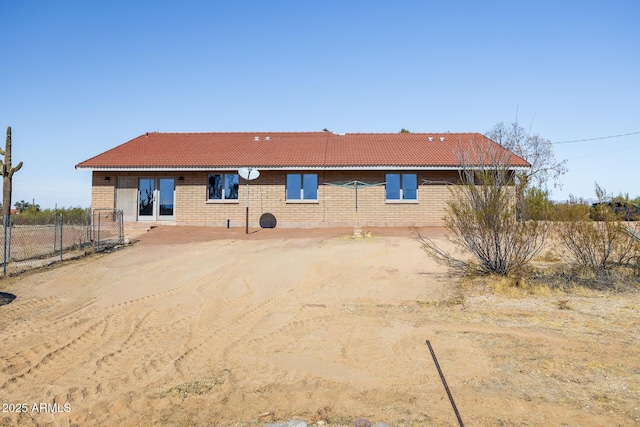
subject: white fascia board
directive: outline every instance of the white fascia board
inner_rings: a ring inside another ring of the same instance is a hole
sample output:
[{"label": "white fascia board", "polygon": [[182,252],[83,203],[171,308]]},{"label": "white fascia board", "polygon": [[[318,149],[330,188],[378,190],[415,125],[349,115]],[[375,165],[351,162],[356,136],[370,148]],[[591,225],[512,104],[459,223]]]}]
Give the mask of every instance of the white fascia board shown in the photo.
[{"label": "white fascia board", "polygon": [[[436,171],[458,171],[461,167],[451,166],[402,166],[386,165],[384,166],[353,166],[347,167],[339,166],[333,167],[311,166],[290,166],[276,167],[250,166],[260,170],[290,170],[294,171],[301,170],[332,171],[330,170],[341,171],[384,170],[413,170]],[[237,171],[240,167],[228,167],[211,166],[207,167],[75,167],[79,170],[86,170],[110,172],[163,172],[214,171]],[[514,171],[529,171],[530,167],[517,166],[508,168]],[[482,169],[479,167],[475,168],[471,169]]]}]

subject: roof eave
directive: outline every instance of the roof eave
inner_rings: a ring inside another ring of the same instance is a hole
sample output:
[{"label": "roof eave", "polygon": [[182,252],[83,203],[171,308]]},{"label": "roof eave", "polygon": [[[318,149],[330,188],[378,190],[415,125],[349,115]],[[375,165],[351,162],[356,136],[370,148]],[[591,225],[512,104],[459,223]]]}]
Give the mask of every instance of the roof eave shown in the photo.
[{"label": "roof eave", "polygon": [[[449,165],[367,165],[345,166],[341,165],[331,166],[307,166],[298,165],[276,166],[271,166],[249,165],[262,170],[335,170],[341,171],[358,170],[412,170],[443,171],[460,170],[461,166]],[[218,166],[214,165],[206,166],[168,167],[118,167],[106,166],[94,167],[77,165],[76,170],[85,170],[111,172],[154,172],[158,171],[175,172],[218,170],[223,171],[236,170],[244,166]],[[525,171],[530,170],[530,166],[507,166],[509,170],[520,171]],[[481,165],[476,168],[481,168]]]}]

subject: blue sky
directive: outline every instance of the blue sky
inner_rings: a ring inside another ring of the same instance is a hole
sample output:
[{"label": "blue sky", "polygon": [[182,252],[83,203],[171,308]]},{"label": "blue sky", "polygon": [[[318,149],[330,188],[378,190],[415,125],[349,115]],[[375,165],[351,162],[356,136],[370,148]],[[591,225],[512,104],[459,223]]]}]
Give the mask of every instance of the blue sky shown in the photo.
[{"label": "blue sky", "polygon": [[1,1],[0,52],[0,130],[12,125],[14,165],[23,160],[24,166],[14,177],[13,201],[34,199],[41,207],[90,205],[90,172],[74,170],[75,164],[149,131],[180,132],[227,131],[316,131],[327,128],[337,132],[398,132],[402,127],[414,132],[486,132],[498,122],[518,122],[554,142],[636,133],[628,136],[555,145],[557,159],[568,159],[569,172],[561,178],[562,188],[551,188],[556,201],[572,195],[593,198],[594,181],[612,192],[640,196],[640,123],[640,4],[637,0],[492,2],[460,1],[143,1]]}]

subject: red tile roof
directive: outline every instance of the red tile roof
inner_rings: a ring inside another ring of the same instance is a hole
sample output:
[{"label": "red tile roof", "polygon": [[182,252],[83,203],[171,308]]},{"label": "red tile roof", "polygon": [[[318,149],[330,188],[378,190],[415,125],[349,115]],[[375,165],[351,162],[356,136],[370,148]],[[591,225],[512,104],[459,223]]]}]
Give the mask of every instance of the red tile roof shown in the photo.
[{"label": "red tile roof", "polygon": [[528,163],[479,133],[389,133],[385,134],[367,133],[340,134],[325,131],[321,132],[257,132],[223,133],[147,133],[78,164],[75,168],[84,169],[186,168],[235,168],[245,166],[263,168],[321,168],[416,167],[421,168],[456,167],[460,165],[458,153],[494,150],[512,166],[529,167]]}]

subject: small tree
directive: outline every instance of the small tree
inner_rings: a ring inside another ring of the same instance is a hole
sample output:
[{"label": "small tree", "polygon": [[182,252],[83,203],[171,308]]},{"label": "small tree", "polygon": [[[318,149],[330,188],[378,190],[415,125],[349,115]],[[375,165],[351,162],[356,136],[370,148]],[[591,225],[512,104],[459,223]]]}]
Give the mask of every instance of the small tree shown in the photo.
[{"label": "small tree", "polygon": [[553,205],[549,198],[549,191],[540,189],[536,187],[530,187],[525,190],[524,197],[524,218],[538,220],[548,220],[551,218],[554,206]]},{"label": "small tree", "polygon": [[559,177],[567,172],[567,160],[556,161],[551,141],[538,135],[527,132],[517,121],[508,126],[501,122],[496,125],[485,135],[512,152],[521,157],[531,164],[531,169],[518,171],[515,175],[515,185],[518,203],[518,213],[523,219],[527,219],[525,211],[525,194],[527,189],[533,187],[543,189],[550,178],[553,182],[554,186],[558,185]]},{"label": "small tree", "polygon": [[36,212],[40,211],[40,206],[36,204],[31,202],[27,202],[23,200],[20,201],[15,203],[15,207],[19,212],[32,211]]},{"label": "small tree", "polygon": [[423,246],[428,253],[438,261],[458,271],[471,271],[496,274],[505,276],[527,264],[543,247],[547,233],[547,225],[536,221],[518,221],[516,213],[514,173],[509,169],[505,151],[477,147],[474,153],[465,152],[458,155],[461,166],[460,178],[462,185],[451,186],[451,197],[447,204],[445,220],[445,226],[450,233],[449,238],[466,252],[472,255],[472,260],[457,258],[438,247],[436,243],[423,236],[419,236]]}]

